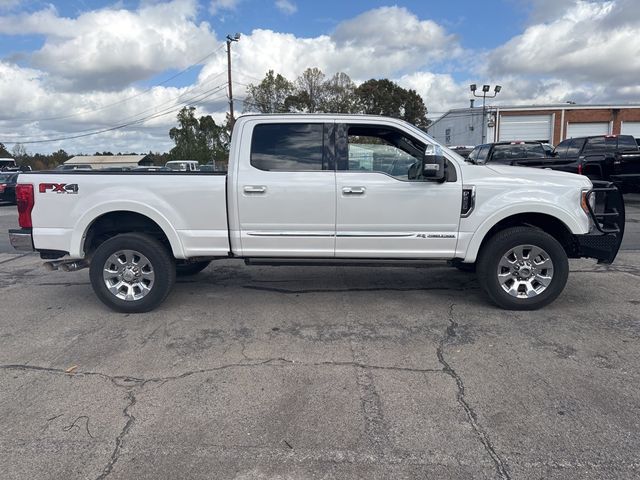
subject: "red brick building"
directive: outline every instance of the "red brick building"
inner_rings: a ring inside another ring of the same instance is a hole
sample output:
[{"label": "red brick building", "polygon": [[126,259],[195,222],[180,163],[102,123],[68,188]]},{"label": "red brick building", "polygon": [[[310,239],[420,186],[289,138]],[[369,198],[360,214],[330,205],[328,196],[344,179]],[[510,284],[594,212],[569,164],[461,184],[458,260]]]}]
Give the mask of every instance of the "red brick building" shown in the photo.
[{"label": "red brick building", "polygon": [[487,107],[484,126],[481,107],[451,110],[431,124],[427,130],[435,139],[447,145],[475,145],[485,142],[521,140],[534,140],[546,142],[555,145],[567,138],[587,135],[628,134],[640,139],[640,105],[590,105],[558,104],[556,105],[522,106],[499,106]]}]

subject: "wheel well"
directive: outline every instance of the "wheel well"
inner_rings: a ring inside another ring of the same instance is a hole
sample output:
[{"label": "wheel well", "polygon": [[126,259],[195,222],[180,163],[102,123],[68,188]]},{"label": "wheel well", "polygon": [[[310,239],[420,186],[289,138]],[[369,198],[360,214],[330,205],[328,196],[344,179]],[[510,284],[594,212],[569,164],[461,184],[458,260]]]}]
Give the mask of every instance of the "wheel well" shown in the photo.
[{"label": "wheel well", "polygon": [[127,211],[114,211],[102,215],[94,220],[88,229],[85,237],[84,246],[85,254],[89,254],[95,250],[101,243],[118,234],[125,233],[144,233],[152,236],[156,238],[172,252],[170,243],[166,235],[160,226],[155,222],[144,215],[138,213]]},{"label": "wheel well", "polygon": [[498,232],[510,227],[521,226],[527,226],[537,228],[553,236],[564,248],[570,258],[575,255],[575,244],[573,235],[567,226],[559,219],[550,215],[539,213],[524,213],[514,215],[506,218],[494,225],[485,236],[480,246],[480,252],[489,239]]}]

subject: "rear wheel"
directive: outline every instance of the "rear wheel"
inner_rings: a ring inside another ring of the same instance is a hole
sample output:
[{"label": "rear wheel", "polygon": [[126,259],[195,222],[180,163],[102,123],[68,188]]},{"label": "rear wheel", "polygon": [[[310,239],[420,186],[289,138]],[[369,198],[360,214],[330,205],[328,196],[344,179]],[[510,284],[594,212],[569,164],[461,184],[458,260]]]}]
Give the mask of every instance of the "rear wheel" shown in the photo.
[{"label": "rear wheel", "polygon": [[175,282],[175,261],[165,246],[156,239],[148,235],[136,233],[119,234],[100,244],[91,259],[90,278],[95,293],[102,302],[114,310],[127,313],[140,313],[152,310],[161,304],[168,295]]},{"label": "rear wheel", "polygon": [[561,244],[551,235],[531,227],[514,227],[499,232],[489,239],[481,251],[477,265],[477,274],[480,285],[491,300],[500,307],[511,310],[534,310],[549,304],[557,298],[566,285],[569,269],[567,254]]},{"label": "rear wheel", "polygon": [[189,276],[194,275],[200,272],[206,268],[210,263],[210,261],[201,261],[195,262],[176,263],[176,276]]}]

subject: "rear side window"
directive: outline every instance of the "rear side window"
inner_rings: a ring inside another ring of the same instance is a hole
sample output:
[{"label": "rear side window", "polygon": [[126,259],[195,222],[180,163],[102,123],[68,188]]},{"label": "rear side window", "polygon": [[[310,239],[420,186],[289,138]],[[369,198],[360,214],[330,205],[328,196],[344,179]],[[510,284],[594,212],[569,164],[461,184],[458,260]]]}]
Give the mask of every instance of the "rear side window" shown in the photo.
[{"label": "rear side window", "polygon": [[289,124],[261,124],[254,127],[251,145],[251,153],[250,162],[253,167],[266,171],[318,171],[323,170],[323,124],[287,123]]},{"label": "rear side window", "polygon": [[623,150],[627,150],[631,149],[636,151],[638,148],[636,140],[633,136],[627,135],[622,135],[618,137],[618,149]]},{"label": "rear side window", "polygon": [[615,151],[617,148],[617,137],[609,136],[601,136],[588,139],[584,151],[586,153],[594,152],[611,151]]}]

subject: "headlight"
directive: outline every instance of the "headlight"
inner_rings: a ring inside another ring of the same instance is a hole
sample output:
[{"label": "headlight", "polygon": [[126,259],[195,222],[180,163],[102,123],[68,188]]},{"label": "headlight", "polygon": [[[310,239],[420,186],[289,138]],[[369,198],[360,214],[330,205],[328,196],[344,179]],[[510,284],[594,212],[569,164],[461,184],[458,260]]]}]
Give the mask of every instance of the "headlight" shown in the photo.
[{"label": "headlight", "polygon": [[592,216],[590,211],[595,213],[596,201],[596,194],[591,192],[591,190],[582,190],[581,195],[581,207],[586,214],[588,218],[589,222],[589,232],[593,229],[594,225]]},{"label": "headlight", "polygon": [[585,213],[590,216],[590,210],[595,213],[595,203],[596,199],[595,196],[595,192],[590,194],[591,190],[582,190],[581,195],[581,206]]}]

